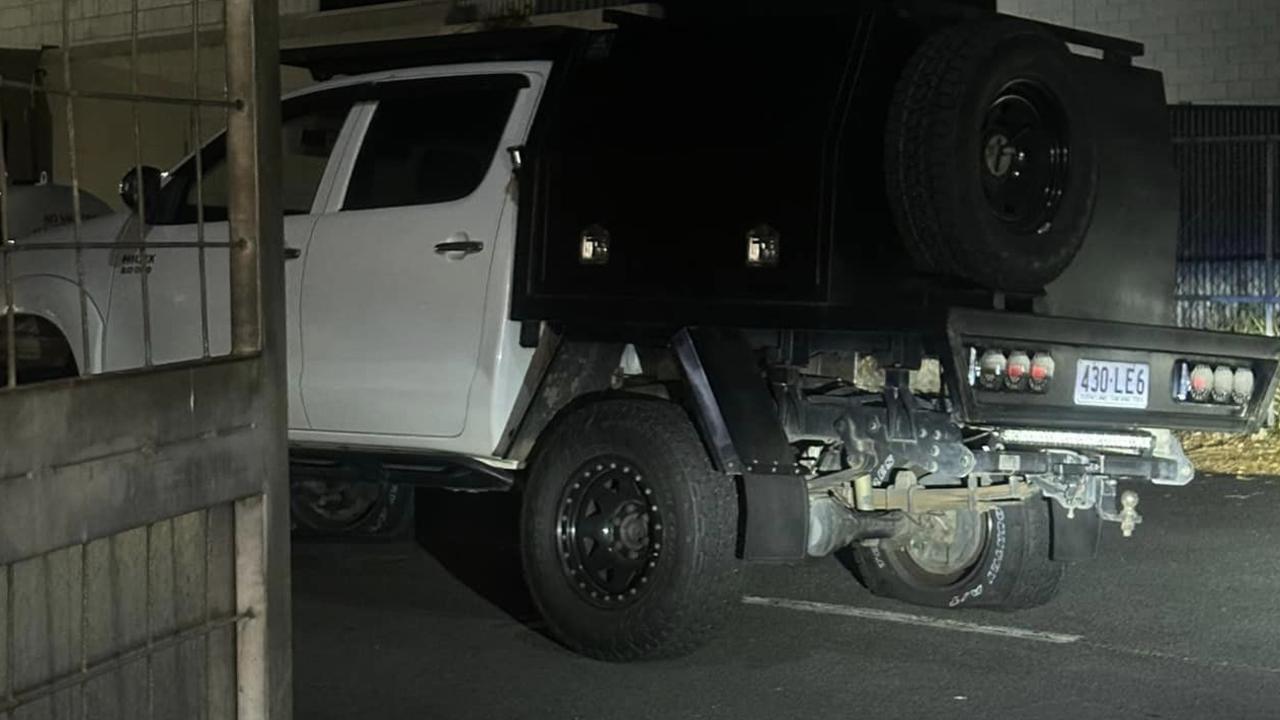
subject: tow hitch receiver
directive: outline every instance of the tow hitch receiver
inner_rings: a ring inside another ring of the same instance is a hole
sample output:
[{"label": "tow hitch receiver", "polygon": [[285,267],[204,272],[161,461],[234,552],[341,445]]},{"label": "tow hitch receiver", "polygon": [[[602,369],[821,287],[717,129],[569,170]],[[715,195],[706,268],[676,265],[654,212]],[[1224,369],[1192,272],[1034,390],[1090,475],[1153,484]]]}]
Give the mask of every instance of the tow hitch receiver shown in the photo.
[{"label": "tow hitch receiver", "polygon": [[[880,407],[847,399],[815,398],[808,402],[796,428],[816,434],[823,427],[834,427],[840,436],[844,469],[810,479],[811,526],[823,529],[811,539],[811,552],[832,543],[830,507],[816,513],[812,500],[831,497],[851,512],[880,514],[890,527],[898,518],[882,515],[899,511],[909,516],[954,510],[985,511],[1041,496],[1060,506],[1067,521],[1075,518],[1078,511],[1094,511],[1099,520],[1117,523],[1127,538],[1142,521],[1137,493],[1117,488],[1121,479],[1165,485],[1185,485],[1193,479],[1195,471],[1172,432],[1164,429],[1083,430],[1025,427],[972,427],[962,430],[943,413],[922,409],[907,390],[901,388]],[[845,523],[834,531],[837,538],[875,539],[887,526],[859,527]],[[899,395],[904,399],[896,414],[893,401]]]}]

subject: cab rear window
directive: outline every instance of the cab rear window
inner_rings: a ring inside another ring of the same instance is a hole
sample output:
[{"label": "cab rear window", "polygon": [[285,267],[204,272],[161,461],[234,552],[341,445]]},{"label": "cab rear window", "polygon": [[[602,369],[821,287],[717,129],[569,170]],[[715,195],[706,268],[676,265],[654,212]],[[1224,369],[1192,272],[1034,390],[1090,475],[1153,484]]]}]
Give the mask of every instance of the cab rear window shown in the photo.
[{"label": "cab rear window", "polygon": [[470,88],[457,85],[411,95],[384,98],[379,101],[352,172],[343,209],[357,210],[442,203],[466,198],[480,185],[490,168],[513,106],[517,90],[509,86],[485,86]]}]

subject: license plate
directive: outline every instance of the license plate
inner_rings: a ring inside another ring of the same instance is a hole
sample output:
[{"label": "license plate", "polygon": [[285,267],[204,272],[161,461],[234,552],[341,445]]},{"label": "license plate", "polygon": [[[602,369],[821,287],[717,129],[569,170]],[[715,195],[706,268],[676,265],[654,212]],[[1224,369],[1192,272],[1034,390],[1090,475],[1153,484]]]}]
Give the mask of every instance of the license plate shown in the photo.
[{"label": "license plate", "polygon": [[1137,409],[1145,409],[1148,405],[1150,385],[1149,364],[1081,359],[1077,363],[1074,399],[1075,405]]}]

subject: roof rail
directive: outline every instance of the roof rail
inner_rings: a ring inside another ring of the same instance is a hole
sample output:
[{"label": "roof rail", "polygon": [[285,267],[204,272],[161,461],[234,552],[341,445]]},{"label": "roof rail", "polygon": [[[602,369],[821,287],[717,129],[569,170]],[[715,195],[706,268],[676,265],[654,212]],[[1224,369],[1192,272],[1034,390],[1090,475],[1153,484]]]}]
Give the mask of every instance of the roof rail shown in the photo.
[{"label": "roof rail", "polygon": [[285,49],[281,50],[281,65],[308,69],[315,80],[324,80],[340,75],[354,75],[403,68],[456,63],[551,59],[557,58],[570,46],[594,31],[552,25],[518,29],[454,34]]}]

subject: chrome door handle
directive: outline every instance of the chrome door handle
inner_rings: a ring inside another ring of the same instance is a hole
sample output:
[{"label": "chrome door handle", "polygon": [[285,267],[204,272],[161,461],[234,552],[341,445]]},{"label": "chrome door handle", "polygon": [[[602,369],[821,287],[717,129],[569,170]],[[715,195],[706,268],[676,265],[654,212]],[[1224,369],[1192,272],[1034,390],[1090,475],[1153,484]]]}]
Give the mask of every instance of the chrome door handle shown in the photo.
[{"label": "chrome door handle", "polygon": [[463,255],[468,255],[481,252],[484,248],[483,242],[469,240],[452,240],[444,242],[438,243],[434,246],[436,254],[446,254],[455,253]]}]

